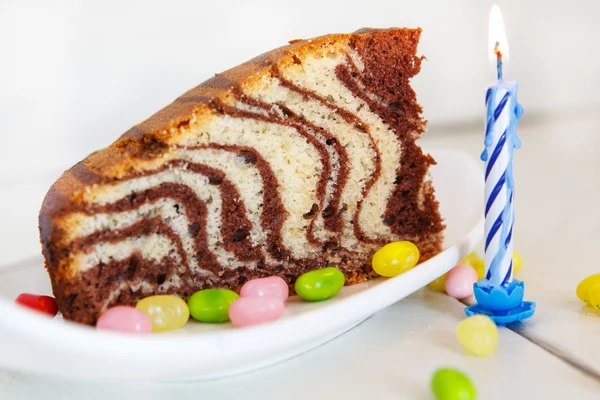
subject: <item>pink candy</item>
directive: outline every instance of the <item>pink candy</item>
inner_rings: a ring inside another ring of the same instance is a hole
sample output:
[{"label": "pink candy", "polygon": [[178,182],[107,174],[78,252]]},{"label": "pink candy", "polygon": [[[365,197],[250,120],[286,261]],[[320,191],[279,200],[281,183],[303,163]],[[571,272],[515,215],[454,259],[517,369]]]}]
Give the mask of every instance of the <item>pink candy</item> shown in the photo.
[{"label": "pink candy", "polygon": [[472,266],[465,264],[459,264],[449,271],[446,277],[445,286],[446,293],[452,297],[459,299],[464,299],[473,295],[473,285],[478,279],[478,275],[476,271]]},{"label": "pink candy", "polygon": [[274,297],[284,301],[289,297],[289,288],[286,282],[281,277],[274,276],[263,278],[250,280],[243,285],[240,292],[240,297],[261,297],[263,296]]},{"label": "pink candy", "polygon": [[240,298],[234,301],[229,308],[229,317],[232,323],[237,326],[245,326],[257,324],[275,320],[279,318],[282,314],[284,309],[284,303],[289,295],[289,288],[286,282],[282,278],[275,276],[251,280],[245,283],[240,290]]},{"label": "pink candy", "polygon": [[96,329],[101,330],[108,330],[126,333],[150,333],[152,330],[152,322],[146,314],[139,310],[133,307],[123,306],[116,306],[105,311],[99,318],[96,324]]},{"label": "pink candy", "polygon": [[284,310],[284,301],[276,297],[262,296],[260,297],[240,297],[232,303],[229,309],[229,317],[232,323],[237,326],[247,326],[275,320],[281,316]]}]

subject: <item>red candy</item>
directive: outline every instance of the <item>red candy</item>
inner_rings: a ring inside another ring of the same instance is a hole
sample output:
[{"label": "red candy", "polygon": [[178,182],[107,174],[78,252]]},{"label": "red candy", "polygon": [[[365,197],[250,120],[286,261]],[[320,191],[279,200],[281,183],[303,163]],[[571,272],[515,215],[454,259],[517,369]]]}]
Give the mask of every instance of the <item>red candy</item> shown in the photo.
[{"label": "red candy", "polygon": [[28,308],[51,316],[55,316],[58,312],[58,307],[56,302],[54,298],[50,296],[29,294],[27,293],[23,293],[16,298],[15,303]]}]

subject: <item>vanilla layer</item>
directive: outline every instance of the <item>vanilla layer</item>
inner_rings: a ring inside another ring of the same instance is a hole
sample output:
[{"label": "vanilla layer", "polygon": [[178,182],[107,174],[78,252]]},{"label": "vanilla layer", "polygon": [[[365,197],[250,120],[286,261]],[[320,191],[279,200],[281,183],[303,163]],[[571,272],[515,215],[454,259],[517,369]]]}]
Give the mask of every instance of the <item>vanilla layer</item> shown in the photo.
[{"label": "vanilla layer", "polygon": [[103,242],[93,245],[92,250],[88,253],[82,253],[78,254],[73,257],[73,265],[78,266],[79,272],[84,272],[100,264],[108,264],[114,261],[121,261],[128,258],[134,253],[139,253],[142,258],[158,262],[168,255],[181,264],[181,259],[174,244],[170,239],[162,235],[154,234],[145,236],[131,237],[115,243]]}]

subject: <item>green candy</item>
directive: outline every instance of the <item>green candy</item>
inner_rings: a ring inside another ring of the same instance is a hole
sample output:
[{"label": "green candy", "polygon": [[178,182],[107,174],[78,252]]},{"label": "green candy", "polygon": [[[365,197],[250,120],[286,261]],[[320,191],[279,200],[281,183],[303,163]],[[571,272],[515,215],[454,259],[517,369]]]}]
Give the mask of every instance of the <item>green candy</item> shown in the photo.
[{"label": "green candy", "polygon": [[230,306],[235,300],[239,298],[238,294],[230,290],[224,289],[206,289],[195,292],[188,300],[188,306],[191,316],[195,319],[202,322],[208,322],[212,323],[225,322],[229,320],[229,310]]},{"label": "green candy", "polygon": [[431,382],[431,386],[437,400],[472,400],[476,399],[476,390],[468,377],[464,374],[456,370],[448,368],[442,368],[437,370],[434,374]]},{"label": "green candy", "polygon": [[295,287],[296,293],[302,298],[309,301],[320,301],[328,299],[337,294],[342,288],[345,282],[345,278],[342,272],[336,268],[332,267],[327,267],[325,268],[309,272],[302,275],[296,280]]}]

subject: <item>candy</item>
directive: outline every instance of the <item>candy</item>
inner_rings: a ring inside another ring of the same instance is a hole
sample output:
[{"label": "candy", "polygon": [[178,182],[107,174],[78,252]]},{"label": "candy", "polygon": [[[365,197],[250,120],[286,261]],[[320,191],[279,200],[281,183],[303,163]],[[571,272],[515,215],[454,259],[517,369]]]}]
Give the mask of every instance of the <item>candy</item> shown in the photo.
[{"label": "candy", "polygon": [[214,288],[202,290],[195,292],[188,300],[188,305],[191,316],[198,321],[214,323],[229,321],[229,308],[232,303],[240,297],[231,290]]},{"label": "candy", "polygon": [[411,269],[418,263],[420,255],[418,248],[412,243],[407,241],[391,242],[379,249],[374,255],[372,259],[372,269],[381,276],[390,277],[396,276]]},{"label": "candy", "polygon": [[600,282],[600,273],[598,273],[587,277],[579,283],[576,289],[576,293],[578,298],[582,301],[586,302],[589,300],[588,295],[591,288]]},{"label": "candy", "polygon": [[496,349],[498,341],[498,331],[495,323],[489,317],[482,315],[475,315],[461,321],[457,326],[456,330],[458,341],[468,350],[476,355],[484,357],[492,354]]},{"label": "candy", "polygon": [[152,323],[152,332],[161,332],[173,330],[180,328],[185,325],[189,318],[189,310],[187,304],[181,298],[171,295],[156,295],[142,299],[137,303],[136,308],[146,314],[150,319]]},{"label": "candy", "polygon": [[513,272],[517,272],[522,268],[523,264],[523,259],[520,253],[516,251],[514,251],[513,254]]},{"label": "candy", "polygon": [[446,293],[452,297],[459,299],[469,298],[473,294],[473,285],[478,279],[477,273],[473,267],[467,264],[459,264],[449,271],[446,278],[445,285]]},{"label": "candy", "polygon": [[476,266],[472,266],[473,268],[476,272],[477,276],[477,280],[480,280],[484,278],[485,276],[485,267],[482,265],[478,265]]},{"label": "candy", "polygon": [[319,301],[331,298],[339,292],[344,285],[345,281],[345,278],[342,272],[336,268],[332,267],[327,267],[325,268],[309,272],[302,275],[296,280],[295,287],[296,293],[302,298],[309,301]]},{"label": "candy", "polygon": [[589,291],[587,297],[588,295],[588,300],[589,304],[595,308],[596,310],[600,311],[600,284],[595,284],[597,285],[592,286]]},{"label": "candy", "polygon": [[[484,260],[476,252],[472,252],[460,261],[459,264],[468,264],[472,266],[476,271],[478,275],[478,279],[484,279],[485,269]],[[513,273],[517,272],[522,268],[523,264],[523,259],[520,253],[514,250],[513,255]]]},{"label": "candy", "polygon": [[484,260],[477,253],[473,252],[464,257],[462,260],[460,260],[459,264],[467,264],[472,266],[476,271],[478,276],[478,280],[484,278],[485,268],[484,264]]},{"label": "candy", "polygon": [[280,298],[264,296],[259,297],[241,297],[233,302],[229,309],[229,318],[233,324],[240,327],[258,324],[278,319],[284,311],[284,303]]},{"label": "candy", "polygon": [[468,377],[459,371],[449,368],[440,368],[434,374],[431,383],[432,390],[437,400],[474,400],[476,397],[476,390]]},{"label": "candy", "polygon": [[279,298],[280,300],[284,301],[288,298],[289,292],[289,288],[286,282],[281,277],[274,276],[263,278],[250,280],[243,285],[240,291],[240,296],[245,297],[255,297],[266,296]]},{"label": "candy", "polygon": [[15,300],[15,303],[28,308],[51,316],[55,316],[58,311],[56,300],[52,297],[43,295],[37,295],[33,294],[23,293],[18,296]]},{"label": "candy", "polygon": [[447,275],[448,274],[445,274],[428,284],[427,287],[433,290],[439,291],[441,292],[445,292],[445,283]]},{"label": "candy", "polygon": [[116,306],[102,313],[96,324],[96,329],[101,330],[108,330],[126,333],[150,333],[152,330],[152,323],[148,316],[143,312],[133,307],[125,306]]},{"label": "candy", "polygon": [[483,258],[479,256],[476,252],[471,252],[461,260],[460,260],[459,264],[468,264],[474,267],[478,266],[479,265],[483,266],[484,262]]}]

